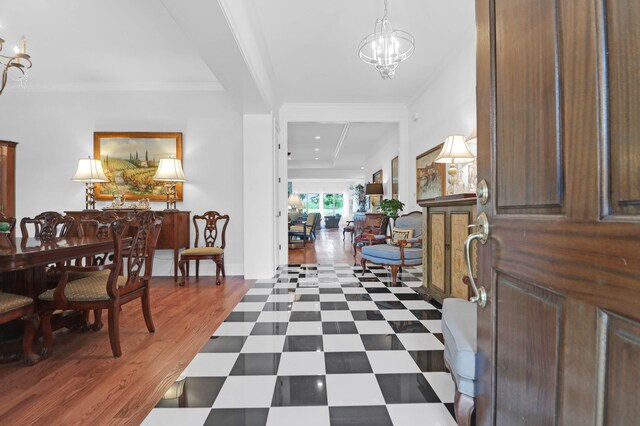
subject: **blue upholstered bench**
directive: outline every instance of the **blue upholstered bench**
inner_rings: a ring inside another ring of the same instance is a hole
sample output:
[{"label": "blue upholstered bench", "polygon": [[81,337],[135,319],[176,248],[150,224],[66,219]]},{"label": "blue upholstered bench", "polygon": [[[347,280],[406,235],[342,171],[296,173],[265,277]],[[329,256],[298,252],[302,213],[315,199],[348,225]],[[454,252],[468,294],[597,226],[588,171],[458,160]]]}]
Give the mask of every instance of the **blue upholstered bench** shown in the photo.
[{"label": "blue upholstered bench", "polygon": [[475,407],[475,398],[477,394],[477,375],[476,370],[477,348],[477,305],[464,299],[448,298],[443,301],[442,316],[442,331],[445,343],[445,364],[451,373],[456,385],[455,404],[456,421],[462,426],[470,424],[473,411]]}]

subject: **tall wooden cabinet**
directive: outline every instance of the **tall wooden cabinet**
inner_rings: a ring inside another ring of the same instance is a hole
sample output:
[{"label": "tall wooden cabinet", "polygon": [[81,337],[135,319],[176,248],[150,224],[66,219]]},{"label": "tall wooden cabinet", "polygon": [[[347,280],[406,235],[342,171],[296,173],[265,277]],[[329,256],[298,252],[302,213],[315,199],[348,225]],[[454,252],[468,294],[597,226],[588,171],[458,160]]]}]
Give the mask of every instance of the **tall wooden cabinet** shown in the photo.
[{"label": "tall wooden cabinet", "polygon": [[17,143],[8,141],[0,141],[0,212],[4,213],[6,216],[15,217],[15,170],[16,148]]},{"label": "tall wooden cabinet", "polygon": [[[467,227],[474,223],[476,218],[476,198],[470,194],[455,194],[457,195],[439,197],[431,201],[422,202],[423,212],[423,233],[424,237],[423,252],[423,280],[428,296],[440,302],[445,298],[452,297],[468,299],[470,296],[469,289],[463,282],[463,277],[467,275],[464,243],[471,230]],[[471,255],[474,274],[477,269],[474,241]]]}]

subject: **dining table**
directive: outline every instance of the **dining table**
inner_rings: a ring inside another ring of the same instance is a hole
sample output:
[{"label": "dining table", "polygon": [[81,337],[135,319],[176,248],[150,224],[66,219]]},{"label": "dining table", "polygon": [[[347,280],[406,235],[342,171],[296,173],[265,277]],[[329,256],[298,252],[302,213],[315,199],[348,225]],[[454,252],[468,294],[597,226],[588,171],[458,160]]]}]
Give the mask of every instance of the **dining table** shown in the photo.
[{"label": "dining table", "polygon": [[[63,237],[44,240],[33,238],[14,237],[9,234],[1,234],[0,239],[0,290],[33,298],[37,313],[39,295],[55,284],[48,279],[47,270],[50,265],[62,264],[75,259],[80,259],[112,252],[114,247],[113,239],[107,238],[101,238],[93,236],[77,237]],[[21,356],[21,345],[22,325],[20,321],[0,325],[0,362],[12,360]],[[64,327],[78,327],[82,325],[82,312],[65,312],[57,315],[52,320],[52,328],[57,329]]]}]

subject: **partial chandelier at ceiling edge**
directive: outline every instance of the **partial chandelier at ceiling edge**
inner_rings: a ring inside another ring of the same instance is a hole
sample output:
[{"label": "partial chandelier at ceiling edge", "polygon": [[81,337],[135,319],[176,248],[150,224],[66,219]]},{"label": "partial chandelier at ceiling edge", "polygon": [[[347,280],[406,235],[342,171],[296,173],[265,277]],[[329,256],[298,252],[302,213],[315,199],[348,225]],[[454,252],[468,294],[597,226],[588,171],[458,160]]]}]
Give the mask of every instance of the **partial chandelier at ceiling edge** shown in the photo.
[{"label": "partial chandelier at ceiling edge", "polygon": [[384,0],[384,14],[382,18],[378,18],[374,25],[374,32],[366,37],[360,42],[359,49],[359,56],[364,62],[373,66],[378,70],[383,79],[391,79],[395,75],[395,71],[399,64],[410,57],[413,53],[415,49],[415,40],[413,36],[405,31],[394,29],[388,19],[387,0]]}]

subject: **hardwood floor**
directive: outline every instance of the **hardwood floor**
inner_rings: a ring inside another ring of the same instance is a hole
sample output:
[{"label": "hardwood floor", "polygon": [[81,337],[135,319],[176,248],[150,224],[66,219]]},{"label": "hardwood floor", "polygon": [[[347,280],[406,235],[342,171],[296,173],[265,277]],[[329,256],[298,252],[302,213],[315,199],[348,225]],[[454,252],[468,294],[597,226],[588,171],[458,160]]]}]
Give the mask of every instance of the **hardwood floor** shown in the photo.
[{"label": "hardwood floor", "polygon": [[63,332],[54,334],[53,356],[30,368],[21,363],[0,365],[0,424],[13,425],[45,424],[50,425],[140,424],[145,417],[219,325],[229,314],[253,283],[238,277],[227,277],[225,285],[215,286],[215,277],[202,277],[197,284],[191,277],[191,284],[184,287],[175,286],[172,278],[163,277],[152,280],[152,309],[156,330],[154,334],[147,333],[139,303],[133,302],[124,306],[121,316],[121,340],[123,355],[117,359],[112,357],[106,324],[100,332]]},{"label": "hardwood floor", "polygon": [[289,245],[289,264],[328,264],[343,263],[354,264],[353,251],[351,241],[351,236],[349,233],[345,234],[345,241],[342,240],[342,226],[338,229],[322,229],[318,231],[316,240],[307,242],[303,249],[301,245]]}]

